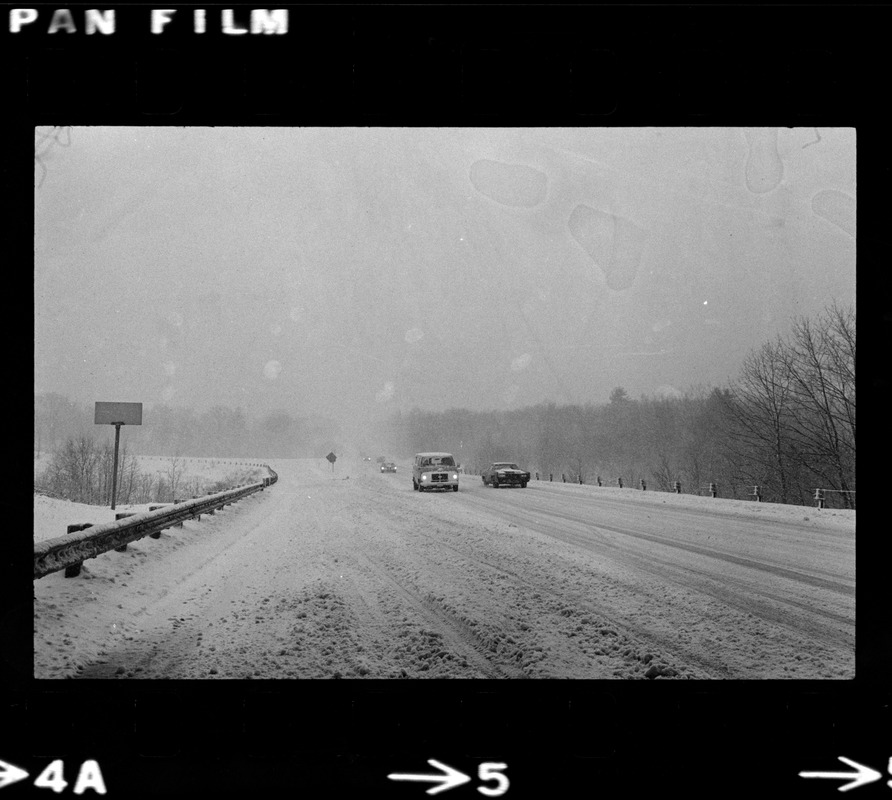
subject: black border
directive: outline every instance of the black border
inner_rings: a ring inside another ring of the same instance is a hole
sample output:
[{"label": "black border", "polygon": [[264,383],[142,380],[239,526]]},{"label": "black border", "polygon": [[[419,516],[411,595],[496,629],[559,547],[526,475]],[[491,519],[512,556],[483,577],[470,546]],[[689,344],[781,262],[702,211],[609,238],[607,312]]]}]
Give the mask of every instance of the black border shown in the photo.
[{"label": "black border", "polygon": [[[523,126],[712,125],[853,126],[858,136],[858,303],[860,320],[862,420],[867,413],[870,449],[888,444],[890,249],[883,212],[890,180],[886,116],[890,8],[882,5],[380,5],[291,5],[288,36],[196,36],[186,29],[156,38],[147,33],[146,8],[193,8],[179,4],[128,6],[20,4],[47,13],[54,8],[115,7],[119,17],[115,36],[49,35],[39,25],[13,36],[4,17],[1,28],[7,141],[2,160],[8,223],[2,233],[9,293],[6,340],[16,362],[8,390],[16,429],[22,382],[32,371],[33,296],[20,297],[33,257],[32,153],[34,125],[298,125]],[[33,681],[27,518],[30,476],[15,465],[4,506],[11,520],[4,545],[0,645],[0,758],[35,772],[59,757],[70,771],[84,758],[98,759],[112,796],[264,793],[278,789],[294,795],[420,797],[424,789],[381,779],[389,771],[425,771],[428,757],[471,771],[483,760],[506,761],[513,783],[506,797],[569,796],[572,791],[607,797],[650,792],[831,797],[839,782],[801,780],[799,770],[845,771],[840,755],[884,771],[892,754],[890,603],[884,584],[886,527],[869,483],[863,481],[858,559],[856,677],[854,681],[606,682],[301,682]],[[889,792],[884,780],[858,789],[857,800]],[[448,800],[479,795],[468,785],[445,794]],[[11,799],[30,791],[24,782],[4,789]],[[136,707],[158,712],[135,725]],[[866,456],[868,479],[879,463]],[[204,4],[210,17],[221,5]]]}]

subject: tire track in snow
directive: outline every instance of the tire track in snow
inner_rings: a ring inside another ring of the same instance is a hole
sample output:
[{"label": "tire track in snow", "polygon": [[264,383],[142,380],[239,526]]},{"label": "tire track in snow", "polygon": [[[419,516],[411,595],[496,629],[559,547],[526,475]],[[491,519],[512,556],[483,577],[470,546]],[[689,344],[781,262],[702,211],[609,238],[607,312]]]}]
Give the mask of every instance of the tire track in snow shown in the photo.
[{"label": "tire track in snow", "polygon": [[[488,499],[465,498],[521,525],[600,556],[612,551],[618,564],[625,563],[634,570],[655,576],[663,583],[677,586],[692,600],[699,594],[716,599],[724,606],[744,615],[719,628],[719,618],[710,614],[702,619],[713,632],[701,642],[722,641],[729,636],[742,635],[747,639],[762,638],[775,650],[779,647],[798,663],[805,656],[819,669],[823,677],[838,677],[842,665],[853,658],[855,633],[854,614],[839,614],[823,609],[818,601],[799,600],[773,593],[760,583],[755,586],[734,577],[708,570],[698,570],[689,563],[672,563],[650,553],[643,555],[636,554],[602,536],[596,539],[598,524],[569,515],[560,515],[569,522],[586,529],[585,533],[555,526],[548,511],[534,511],[512,505],[497,504],[500,508],[493,507]],[[626,587],[630,598],[637,597],[643,592],[652,596],[661,614],[675,605],[669,595],[653,593],[644,582]],[[753,630],[753,618],[757,618],[788,633],[775,633],[768,629]],[[691,618],[691,610],[679,605],[679,612]],[[730,584],[741,588],[737,595],[726,590]],[[689,628],[702,634],[703,625],[697,624]],[[761,648],[751,643],[748,648],[752,654]],[[825,674],[834,664],[837,670],[833,675]],[[829,620],[830,624],[823,624],[819,618]],[[779,636],[784,645],[775,644]]]},{"label": "tire track in snow", "polygon": [[[446,549],[458,555],[463,561],[483,568],[489,572],[508,577],[513,583],[521,588],[519,597],[534,597],[538,591],[554,598],[557,607],[564,607],[565,614],[568,601],[584,612],[605,621],[611,626],[623,632],[622,646],[626,648],[657,651],[653,662],[661,661],[658,653],[664,653],[663,661],[677,666],[699,668],[707,673],[695,676],[699,678],[709,677],[728,678],[735,677],[728,666],[679,645],[677,641],[651,631],[643,631],[623,620],[617,615],[605,613],[603,608],[577,592],[569,591],[565,588],[555,589],[554,583],[533,580],[517,572],[494,563],[466,550],[449,544],[416,526],[413,530],[413,536],[420,536],[437,548]],[[455,522],[443,518],[433,512],[431,517],[455,527]],[[373,504],[383,503],[390,509],[390,502],[374,497],[368,500]],[[542,609],[524,608],[533,616],[542,615]],[[465,627],[472,635],[476,636],[466,624]],[[481,580],[481,585],[485,585],[487,581]]]},{"label": "tire track in snow", "polygon": [[528,678],[522,670],[495,663],[488,657],[489,645],[478,636],[472,627],[446,609],[431,596],[423,596],[396,578],[380,565],[363,554],[355,554],[358,560],[379,577],[395,588],[400,595],[408,604],[441,630],[445,630],[445,638],[482,672],[485,678]]},{"label": "tire track in snow", "polygon": [[[671,542],[665,542],[657,537],[642,536],[634,531],[613,526],[607,526],[567,513],[502,506],[500,511],[506,518],[544,534],[601,556],[606,549],[638,569],[689,591],[700,592],[747,614],[757,612],[764,619],[787,629],[798,635],[808,634],[833,647],[854,647],[855,625],[853,617],[827,610],[816,605],[777,594],[761,586],[755,588],[744,580],[710,570],[698,569],[689,563],[679,564],[649,553],[645,556],[638,555],[605,538],[593,539],[599,529],[636,538],[645,538],[661,545],[673,546]],[[592,533],[586,534],[555,527],[551,520],[554,516],[589,529]],[[809,615],[806,620],[793,621],[788,613],[784,613],[783,606],[793,606]],[[849,596],[850,588],[837,582],[833,584],[840,595]],[[837,623],[835,627],[814,621],[816,616]],[[732,584],[740,590],[742,596],[738,597],[726,590]],[[711,557],[713,553],[706,548],[697,548],[697,554]],[[672,570],[684,570],[684,575],[680,578],[670,574]],[[800,581],[817,588],[826,588],[808,580]],[[758,562],[749,562],[744,566],[759,569]],[[700,579],[694,584],[689,578],[693,575]],[[773,602],[759,601],[757,594]],[[794,580],[789,574],[777,576]],[[485,507],[487,502],[473,499]],[[682,548],[694,553],[694,548]]]},{"label": "tire track in snow", "polygon": [[818,577],[764,562],[738,556],[718,550],[676,541],[665,537],[652,535],[626,528],[621,528],[598,522],[591,522],[569,513],[550,510],[547,515],[586,525],[592,528],[610,531],[621,535],[646,541],[667,547],[673,548],[751,569],[763,571],[772,575],[807,584],[816,588],[822,588],[842,595],[854,597],[855,591],[854,582],[841,582],[838,576],[823,570],[812,570],[834,578],[834,580]]},{"label": "tire track in snow", "polygon": [[[655,643],[663,652],[671,654],[676,662],[686,664],[695,663],[709,672],[718,672],[723,679],[733,677],[731,671],[726,665],[709,660],[694,652],[681,647],[676,642],[658,634],[640,629],[620,620],[617,616],[605,613],[604,609],[577,593],[555,590],[551,585],[531,580],[509,569],[492,563],[468,552],[452,546],[423,533],[418,532],[439,546],[451,550],[468,561],[505,575],[536,592],[542,592],[551,596],[561,603],[572,601],[580,608],[606,621],[612,626],[625,632],[627,646],[636,646],[643,649],[656,650]],[[664,658],[664,662],[674,659]]]},{"label": "tire track in snow", "polygon": [[[458,495],[462,502],[499,519],[509,520],[596,556],[605,557],[605,547],[612,547],[614,563],[642,579],[630,582],[614,578],[598,579],[605,586],[612,585],[603,599],[616,605],[622,602],[621,592],[638,611],[611,616],[565,585],[544,585],[523,576],[536,574],[536,568],[509,575],[514,582],[526,580],[529,586],[560,600],[571,599],[640,640],[650,641],[678,656],[693,668],[696,664],[719,677],[736,677],[740,670],[728,666],[725,656],[729,646],[749,661],[748,670],[755,669],[768,651],[780,668],[807,658],[826,677],[836,677],[854,650],[852,617],[844,612],[838,614],[822,607],[820,602],[809,603],[806,594],[797,599],[770,591],[770,585],[754,560],[752,567],[730,564],[736,568],[753,570],[753,578],[749,580],[727,575],[722,569],[700,568],[690,558],[665,562],[650,553],[637,553],[609,534],[623,534],[627,529],[614,527],[609,533],[589,520],[569,514],[527,509],[526,503],[535,499],[524,494],[522,503],[514,504],[505,494],[501,504],[491,493],[471,490]],[[414,536],[424,536],[431,545],[449,547],[440,537],[424,533],[435,520],[451,525],[457,524],[446,504],[425,505],[426,524],[413,526]],[[652,630],[648,606],[665,627],[676,617],[678,637]],[[655,590],[644,576],[655,575],[664,587],[678,587],[675,593]],[[838,598],[846,597],[845,578],[837,573],[839,593]],[[701,611],[705,597],[719,602],[722,606]],[[482,559],[468,551],[455,550],[465,559],[480,563]],[[839,668],[835,674],[827,676],[819,661]],[[377,501],[392,508],[398,497],[386,496]],[[789,576],[772,575],[773,580],[796,586]],[[511,572],[489,561],[489,567],[505,576]],[[773,520],[757,521],[761,527],[773,528]],[[827,592],[805,581],[802,588]],[[629,616],[641,618],[642,624],[628,624]],[[583,528],[585,532],[566,530],[571,525]],[[802,531],[802,526],[788,525],[788,529]],[[411,501],[405,508],[419,508]],[[537,523],[530,521],[538,513]],[[827,536],[840,539],[831,532]]]}]

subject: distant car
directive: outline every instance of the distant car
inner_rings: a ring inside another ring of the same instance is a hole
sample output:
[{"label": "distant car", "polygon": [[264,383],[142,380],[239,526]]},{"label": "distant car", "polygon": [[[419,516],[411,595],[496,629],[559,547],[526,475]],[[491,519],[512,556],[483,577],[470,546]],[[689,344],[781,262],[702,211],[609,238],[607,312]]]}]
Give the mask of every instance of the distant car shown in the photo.
[{"label": "distant car", "polygon": [[394,462],[385,462],[381,464],[380,470],[382,473],[387,472],[393,472],[393,473],[397,472],[397,468]]},{"label": "distant car", "polygon": [[459,485],[459,475],[454,458],[451,453],[437,452],[426,452],[416,454],[413,464],[413,489],[418,491],[439,490],[451,490],[457,492]]},{"label": "distant car", "polygon": [[525,489],[530,479],[530,473],[519,468],[517,464],[513,462],[495,462],[481,472],[482,480],[485,485],[489,485],[495,488],[502,486],[519,486]]}]

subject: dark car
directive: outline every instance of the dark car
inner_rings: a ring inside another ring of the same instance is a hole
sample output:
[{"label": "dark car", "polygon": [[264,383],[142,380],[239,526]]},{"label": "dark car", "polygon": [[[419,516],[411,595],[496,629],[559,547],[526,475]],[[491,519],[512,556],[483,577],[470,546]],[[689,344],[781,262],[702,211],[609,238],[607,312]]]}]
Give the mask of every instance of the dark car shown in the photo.
[{"label": "dark car", "polygon": [[490,485],[495,488],[502,486],[519,486],[525,489],[530,479],[530,473],[519,468],[517,464],[513,462],[495,462],[486,469],[481,472],[481,474],[484,485]]},{"label": "dark car", "polygon": [[393,473],[397,472],[397,468],[394,462],[385,462],[381,464],[380,470],[383,474],[383,472],[393,472]]}]

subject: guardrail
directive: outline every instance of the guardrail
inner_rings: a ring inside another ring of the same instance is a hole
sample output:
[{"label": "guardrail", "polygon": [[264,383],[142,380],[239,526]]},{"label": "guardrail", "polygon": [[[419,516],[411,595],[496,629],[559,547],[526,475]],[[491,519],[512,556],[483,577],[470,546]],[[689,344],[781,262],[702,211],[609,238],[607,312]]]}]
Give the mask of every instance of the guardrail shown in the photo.
[{"label": "guardrail", "polygon": [[110,523],[87,525],[69,525],[69,534],[36,543],[34,547],[34,580],[64,569],[68,578],[79,574],[81,564],[85,560],[113,550],[123,551],[128,543],[150,536],[157,539],[163,530],[175,526],[182,526],[183,521],[200,518],[201,514],[210,514],[251,494],[263,490],[277,481],[278,476],[272,469],[265,465],[271,475],[259,481],[202,497],[196,498],[118,519]]},{"label": "guardrail", "polygon": [[[826,489],[818,488],[813,491],[816,508],[826,508],[827,493],[834,493],[846,495],[850,498],[850,504],[854,509],[854,502],[855,490]],[[760,485],[746,484],[736,484],[731,488],[734,492],[742,486],[752,490],[744,493],[744,497],[751,497],[756,502],[762,502],[764,487]],[[718,484],[714,482],[694,487],[697,495],[707,494],[713,498],[717,498],[719,494]],[[541,473],[537,470],[533,473],[536,481],[555,482],[555,473]],[[579,484],[583,485],[584,481],[581,475],[577,475],[576,480],[564,473],[559,475],[561,483],[574,483],[578,480]],[[669,490],[671,493],[682,494],[682,485],[680,481],[673,481]],[[639,481],[639,488],[642,492],[647,490],[647,481],[642,477]],[[617,488],[624,488],[625,484],[621,476],[616,479]],[[595,478],[595,485],[601,488],[604,484],[600,475]],[[735,493],[731,499],[739,499]]]},{"label": "guardrail", "polygon": [[[821,509],[825,508],[826,498],[826,493],[830,492],[849,495],[856,495],[856,490],[844,490],[832,489],[816,488],[814,498],[816,507]],[[851,501],[854,506],[854,498]]]}]

